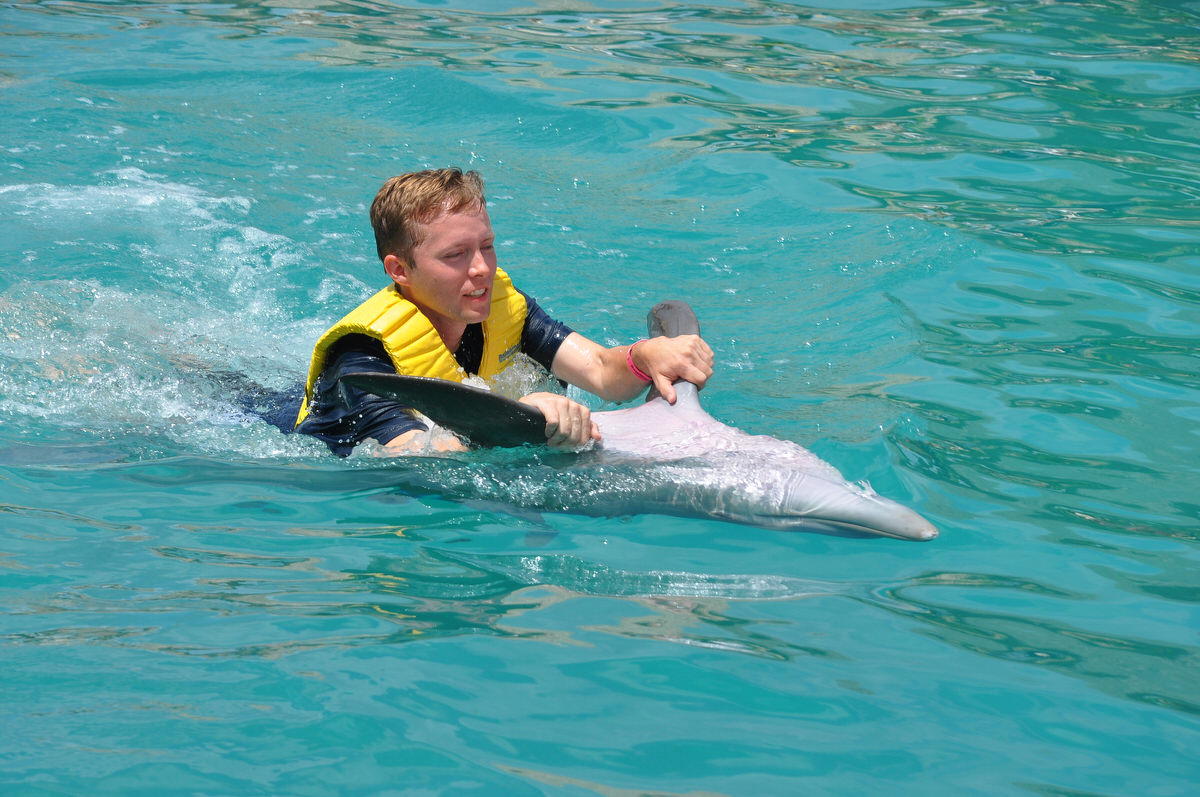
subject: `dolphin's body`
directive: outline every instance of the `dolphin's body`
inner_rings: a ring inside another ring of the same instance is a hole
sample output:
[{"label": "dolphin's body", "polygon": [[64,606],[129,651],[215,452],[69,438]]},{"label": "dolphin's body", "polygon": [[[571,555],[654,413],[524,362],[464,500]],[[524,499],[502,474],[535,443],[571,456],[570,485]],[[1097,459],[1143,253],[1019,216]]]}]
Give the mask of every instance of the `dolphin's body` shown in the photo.
[{"label": "dolphin's body", "polygon": [[[593,451],[583,453],[572,469],[597,464],[597,472],[581,477],[587,486],[570,490],[566,501],[543,495],[542,503],[559,509],[611,516],[650,513],[713,517],[762,527],[923,540],[935,538],[939,531],[916,512],[848,481],[833,467],[800,445],[768,436],[751,435],[719,422],[701,407],[696,385],[681,381],[675,384],[677,398],[672,405],[653,391],[645,403],[632,408],[591,413],[603,438]],[[350,384],[409,404],[441,425],[487,446],[543,442],[544,417],[536,409],[479,389],[440,380],[380,374],[354,374],[341,378]],[[650,334],[696,334],[700,329],[691,308],[681,302],[663,302],[650,311]],[[623,478],[603,479],[604,467],[619,467]],[[629,467],[636,468],[637,478],[628,478]]]},{"label": "dolphin's body", "polygon": [[797,444],[763,435],[751,435],[717,421],[701,407],[695,385],[681,382],[676,385],[677,398],[673,406],[658,396],[635,408],[592,413],[602,435],[601,458],[659,462],[642,496],[628,498],[670,514],[704,515],[776,529],[859,532],[913,540],[930,540],[938,535],[937,529],[917,513],[862,486],[849,483],[834,467]]}]

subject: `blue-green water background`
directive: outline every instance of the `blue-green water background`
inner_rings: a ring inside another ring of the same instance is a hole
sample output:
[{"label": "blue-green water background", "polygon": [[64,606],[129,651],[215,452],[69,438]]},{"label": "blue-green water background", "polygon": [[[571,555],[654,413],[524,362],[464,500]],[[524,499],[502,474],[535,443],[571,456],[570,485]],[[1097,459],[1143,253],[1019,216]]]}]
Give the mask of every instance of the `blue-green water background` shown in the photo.
[{"label": "blue-green water background", "polygon": [[[1197,632],[1200,441],[1200,2],[976,2],[972,0],[554,4],[335,2],[118,3],[62,1],[0,4],[0,595],[0,784],[7,793],[381,794],[885,793],[1185,794],[1199,775],[1200,703]],[[943,532],[933,544],[850,540],[659,516],[602,518],[519,508],[540,490],[563,488],[544,464],[345,462],[238,412],[218,375],[237,371],[279,390],[300,380],[314,336],[381,283],[365,209],[387,175],[453,163],[484,171],[504,264],[550,312],[606,345],[638,338],[654,300],[689,300],[718,358],[706,406],[731,425],[796,441],[929,517]]]}]

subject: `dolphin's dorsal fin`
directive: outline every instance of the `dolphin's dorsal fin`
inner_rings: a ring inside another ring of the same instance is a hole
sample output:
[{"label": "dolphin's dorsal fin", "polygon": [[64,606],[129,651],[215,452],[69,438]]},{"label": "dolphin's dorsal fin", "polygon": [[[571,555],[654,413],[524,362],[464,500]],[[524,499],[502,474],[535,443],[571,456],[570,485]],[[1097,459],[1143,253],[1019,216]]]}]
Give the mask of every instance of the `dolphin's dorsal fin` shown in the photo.
[{"label": "dolphin's dorsal fin", "polygon": [[[697,316],[687,303],[679,300],[669,300],[656,304],[647,314],[647,326],[649,335],[653,337],[661,336],[672,337],[691,334],[700,335],[700,329]],[[681,380],[675,383],[677,394],[676,404],[698,404],[698,388],[691,383]],[[650,401],[661,396],[657,389],[652,387],[645,400]]]},{"label": "dolphin's dorsal fin", "polygon": [[700,331],[698,319],[690,306],[685,302],[677,300],[668,300],[655,305],[649,312],[647,318],[648,331],[651,336],[659,336],[674,337],[690,334],[699,335]]}]

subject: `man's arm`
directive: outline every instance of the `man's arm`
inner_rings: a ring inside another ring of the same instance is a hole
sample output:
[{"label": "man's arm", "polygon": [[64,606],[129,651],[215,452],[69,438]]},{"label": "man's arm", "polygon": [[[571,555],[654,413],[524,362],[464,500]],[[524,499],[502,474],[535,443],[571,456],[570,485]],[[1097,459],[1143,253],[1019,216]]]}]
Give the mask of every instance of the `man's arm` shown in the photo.
[{"label": "man's arm", "polygon": [[[630,345],[606,348],[572,331],[559,347],[552,364],[554,375],[610,401],[625,401],[641,393],[648,386],[629,366],[630,359],[639,370],[650,376],[661,394],[672,404],[675,399],[674,380],[685,379],[702,388],[712,372],[713,353],[699,336],[659,337]],[[601,438],[596,425],[591,419],[588,408],[561,395],[549,393],[533,393],[520,400],[538,408],[547,418],[546,434],[547,444],[553,447],[575,448]],[[432,438],[429,431],[411,430],[384,444],[386,453],[396,454],[430,450],[439,451],[466,450],[455,437]]]},{"label": "man's arm", "polygon": [[449,432],[437,434],[432,430],[413,429],[399,435],[383,445],[381,453],[389,456],[428,452],[459,452],[468,450],[466,445],[458,438]]},{"label": "man's arm", "polygon": [[552,365],[554,375],[610,401],[624,401],[639,395],[648,385],[629,366],[630,359],[640,371],[651,377],[654,385],[669,403],[674,403],[676,396],[673,384],[679,378],[703,387],[712,373],[713,351],[699,336],[657,337],[636,344],[605,348],[573,331],[559,348]]}]

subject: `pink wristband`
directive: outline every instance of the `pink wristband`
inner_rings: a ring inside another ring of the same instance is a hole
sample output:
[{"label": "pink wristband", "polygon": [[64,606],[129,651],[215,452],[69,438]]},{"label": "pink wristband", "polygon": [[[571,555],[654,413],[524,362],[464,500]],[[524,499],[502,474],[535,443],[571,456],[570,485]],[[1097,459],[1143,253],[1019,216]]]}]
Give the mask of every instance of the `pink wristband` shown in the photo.
[{"label": "pink wristband", "polygon": [[632,355],[634,348],[642,343],[646,342],[647,339],[642,339],[630,345],[627,351],[626,361],[629,368],[636,377],[643,382],[649,383],[653,380],[650,376],[637,367],[633,361]]}]

